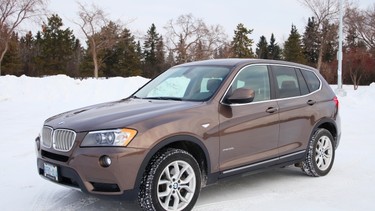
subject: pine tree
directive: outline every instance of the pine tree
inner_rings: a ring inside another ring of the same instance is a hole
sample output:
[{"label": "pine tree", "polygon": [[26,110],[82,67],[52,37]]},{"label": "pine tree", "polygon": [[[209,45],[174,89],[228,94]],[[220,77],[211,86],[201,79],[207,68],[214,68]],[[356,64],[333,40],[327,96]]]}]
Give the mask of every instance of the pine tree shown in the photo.
[{"label": "pine tree", "polygon": [[157,75],[162,71],[164,64],[164,46],[162,37],[157,33],[156,28],[154,24],[153,23],[147,32],[147,36],[146,34],[143,50],[144,48],[143,55],[144,59],[143,76],[150,78],[151,78]]},{"label": "pine tree", "polygon": [[189,62],[188,55],[185,47],[186,45],[185,41],[182,36],[182,34],[180,34],[180,38],[178,43],[177,45],[176,52],[177,50],[177,55],[175,60],[176,64],[180,64],[184,63]]},{"label": "pine tree", "polygon": [[13,32],[10,39],[8,41],[8,50],[4,57],[2,62],[3,68],[3,74],[21,75],[24,73],[21,69],[22,65],[21,63],[21,59],[19,41],[18,34],[14,32]]},{"label": "pine tree", "polygon": [[310,17],[312,18],[308,18],[308,23],[305,29],[302,40],[303,44],[303,51],[307,64],[313,67],[316,67],[317,65],[319,54],[320,44],[320,40],[319,36],[320,36],[318,25],[316,22],[314,17]]},{"label": "pine tree", "polygon": [[38,66],[37,68],[41,68],[44,74],[50,75],[51,74],[64,74],[71,75],[71,72],[67,68],[69,63],[73,57],[76,43],[76,39],[73,34],[73,31],[68,28],[64,29],[61,29],[63,25],[62,19],[56,14],[48,18],[48,24],[43,26],[43,30],[41,34],[41,39],[39,40],[41,49],[40,50],[39,59],[43,60],[42,66]]},{"label": "pine tree", "polygon": [[322,33],[323,35],[326,39],[323,40],[323,46],[322,50],[323,50],[322,58],[322,62],[325,63],[329,63],[335,60],[336,60],[337,50],[337,45],[338,35],[337,30],[338,32],[338,27],[336,24],[332,24],[327,21],[323,23]]},{"label": "pine tree", "polygon": [[298,31],[294,25],[292,25],[290,34],[287,40],[284,45],[284,49],[283,54],[285,60],[304,64],[305,62],[302,46],[301,40],[301,36],[298,32]]},{"label": "pine tree", "polygon": [[166,64],[166,68],[169,68],[175,65],[176,63],[174,57],[173,51],[171,50],[168,51],[168,56],[167,56],[165,64]]},{"label": "pine tree", "polygon": [[138,47],[137,43],[134,37],[128,29],[124,28],[120,34],[119,33],[119,38],[117,43],[113,47],[106,50],[106,59],[104,60],[103,73],[105,77],[120,76],[127,77],[132,76],[136,76],[141,74],[141,65],[139,55],[137,51]]},{"label": "pine tree", "polygon": [[165,49],[163,38],[161,35],[158,44],[157,42],[156,49],[156,59],[157,63],[156,68],[156,73],[157,75],[163,72],[168,68],[166,62],[165,56],[165,52],[164,47]]},{"label": "pine tree", "polygon": [[257,46],[256,51],[257,58],[264,59],[268,59],[268,44],[266,39],[265,36],[262,35],[260,38],[260,39],[256,46]]},{"label": "pine tree", "polygon": [[277,44],[273,33],[272,32],[270,40],[270,44],[268,46],[268,58],[271,59],[276,60],[280,60],[281,58],[281,51],[282,51],[279,45]]},{"label": "pine tree", "polygon": [[239,58],[253,58],[254,56],[252,49],[253,40],[248,37],[253,31],[252,29],[248,29],[241,23],[239,24],[238,24],[236,29],[234,32],[235,36],[234,34],[233,40],[231,44],[232,52],[233,52],[233,56]]},{"label": "pine tree", "polygon": [[36,76],[34,65],[34,60],[35,50],[36,50],[33,36],[30,30],[24,37],[21,37],[20,42],[20,53],[22,65],[23,72],[25,75],[32,76]]},{"label": "pine tree", "polygon": [[202,60],[206,58],[205,53],[204,46],[203,48],[203,43],[200,41],[198,41],[198,43],[195,47],[194,59],[192,60],[197,61]]}]

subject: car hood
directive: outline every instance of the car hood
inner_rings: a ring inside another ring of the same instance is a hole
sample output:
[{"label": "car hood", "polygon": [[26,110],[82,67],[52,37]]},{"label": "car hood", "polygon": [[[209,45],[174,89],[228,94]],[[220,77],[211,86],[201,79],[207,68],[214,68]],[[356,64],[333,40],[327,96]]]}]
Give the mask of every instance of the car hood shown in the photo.
[{"label": "car hood", "polygon": [[82,132],[96,130],[121,128],[124,127],[131,127],[132,124],[169,113],[182,111],[202,104],[202,102],[173,101],[159,100],[125,99],[127,100],[124,100],[99,104],[74,110],[57,115],[50,118],[45,121],[45,125],[55,128],[71,129],[77,132]]}]

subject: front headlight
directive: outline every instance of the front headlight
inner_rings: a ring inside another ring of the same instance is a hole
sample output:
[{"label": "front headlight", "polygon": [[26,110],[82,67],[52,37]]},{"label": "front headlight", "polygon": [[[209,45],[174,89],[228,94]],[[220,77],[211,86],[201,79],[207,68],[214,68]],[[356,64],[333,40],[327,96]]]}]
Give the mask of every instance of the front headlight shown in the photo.
[{"label": "front headlight", "polygon": [[128,128],[124,129],[109,130],[97,131],[93,131],[88,133],[85,137],[81,144],[82,147],[86,147],[107,146],[127,146],[137,133],[137,131],[132,129],[126,129]]}]

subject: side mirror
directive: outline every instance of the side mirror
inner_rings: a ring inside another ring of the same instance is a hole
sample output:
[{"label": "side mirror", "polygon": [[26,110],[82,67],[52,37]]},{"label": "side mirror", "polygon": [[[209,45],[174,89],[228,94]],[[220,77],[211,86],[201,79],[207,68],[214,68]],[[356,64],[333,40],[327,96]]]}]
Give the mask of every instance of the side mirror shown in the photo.
[{"label": "side mirror", "polygon": [[234,90],[232,94],[227,98],[227,101],[232,104],[238,104],[249,103],[253,101],[255,96],[255,94],[254,90],[250,89],[243,88],[239,88],[239,89]]}]

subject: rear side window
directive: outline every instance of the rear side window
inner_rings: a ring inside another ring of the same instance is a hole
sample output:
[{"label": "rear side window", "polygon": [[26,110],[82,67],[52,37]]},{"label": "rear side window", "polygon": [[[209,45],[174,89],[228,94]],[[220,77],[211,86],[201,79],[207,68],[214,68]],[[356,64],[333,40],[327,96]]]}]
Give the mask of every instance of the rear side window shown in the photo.
[{"label": "rear side window", "polygon": [[295,69],[290,67],[278,66],[272,66],[273,71],[276,79],[276,89],[278,93],[279,98],[284,98],[293,97],[301,95],[298,79]]},{"label": "rear side window", "polygon": [[302,70],[301,71],[307,83],[309,89],[311,93],[319,89],[320,87],[320,81],[317,77],[312,71]]},{"label": "rear side window", "polygon": [[297,75],[300,88],[301,94],[301,95],[305,95],[309,93],[309,90],[306,82],[300,70],[296,69],[296,71]]}]

